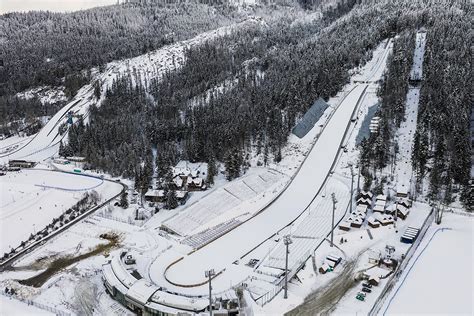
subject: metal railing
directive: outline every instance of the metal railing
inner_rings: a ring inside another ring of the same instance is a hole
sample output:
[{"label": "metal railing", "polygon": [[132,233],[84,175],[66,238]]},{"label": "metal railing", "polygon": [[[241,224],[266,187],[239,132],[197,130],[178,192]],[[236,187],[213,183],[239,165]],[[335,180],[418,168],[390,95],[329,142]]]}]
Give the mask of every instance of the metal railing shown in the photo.
[{"label": "metal railing", "polygon": [[374,316],[378,314],[385,302],[389,294],[392,289],[396,284],[400,278],[404,270],[407,266],[410,260],[416,251],[428,229],[434,221],[435,213],[433,209],[432,209],[429,215],[425,220],[419,233],[414,243],[412,244],[407,252],[405,257],[398,266],[387,283],[382,292],[375,302],[368,314],[370,316]]},{"label": "metal railing", "polygon": [[62,310],[40,303],[30,300],[21,298],[13,295],[9,295],[2,292],[0,292],[0,294],[10,299],[19,301],[30,306],[31,305],[43,310],[48,311],[60,316],[69,316],[73,314],[71,314]]}]

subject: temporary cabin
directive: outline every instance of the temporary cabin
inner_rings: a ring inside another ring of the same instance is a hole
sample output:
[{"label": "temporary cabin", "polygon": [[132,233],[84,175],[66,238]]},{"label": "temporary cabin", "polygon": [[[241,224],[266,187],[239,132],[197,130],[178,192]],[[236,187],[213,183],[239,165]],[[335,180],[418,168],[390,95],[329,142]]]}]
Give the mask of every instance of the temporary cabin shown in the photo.
[{"label": "temporary cabin", "polygon": [[67,157],[67,160],[74,162],[85,162],[86,160],[86,158],[85,157],[75,156],[70,156],[72,157]]},{"label": "temporary cabin", "polygon": [[21,168],[33,168],[36,164],[36,163],[32,161],[20,160],[10,160],[8,164],[10,168],[16,168],[14,167]]},{"label": "temporary cabin", "polygon": [[407,198],[409,197],[409,193],[407,189],[404,185],[402,185],[398,187],[397,191],[396,196],[400,198]]},{"label": "temporary cabin", "polygon": [[376,213],[383,213],[385,212],[385,208],[384,207],[380,205],[376,205],[375,207],[374,205],[373,212]]},{"label": "temporary cabin", "polygon": [[405,220],[407,216],[409,213],[409,209],[402,205],[398,205],[397,208],[397,217],[403,219],[401,220]]},{"label": "temporary cabin", "polygon": [[360,198],[357,201],[357,205],[367,205],[369,208],[372,204],[372,203],[370,199]]},{"label": "temporary cabin", "polygon": [[412,227],[408,227],[405,232],[402,236],[400,240],[401,242],[410,244],[414,242],[414,241],[418,236],[419,232],[419,229],[417,228]]},{"label": "temporary cabin", "polygon": [[359,204],[361,205],[357,205],[356,210],[357,212],[361,212],[366,213],[368,209],[368,206],[364,204]]},{"label": "temporary cabin", "polygon": [[389,215],[382,215],[384,216],[379,216],[377,220],[379,221],[382,226],[386,226],[390,224],[393,224],[393,217]]},{"label": "temporary cabin", "polygon": [[406,207],[406,208],[410,208],[412,203],[411,202],[409,199],[405,198],[400,198],[397,203],[398,205],[402,205]]},{"label": "temporary cabin", "polygon": [[342,260],[342,258],[338,256],[330,255],[329,254],[326,258],[326,262],[333,262],[335,265],[336,267]]},{"label": "temporary cabin", "polygon": [[377,276],[370,276],[368,280],[368,283],[374,286],[377,286],[380,282],[380,278]]},{"label": "temporary cabin", "polygon": [[368,225],[373,228],[377,228],[381,225],[380,224],[375,218],[371,216],[371,217],[368,218]]},{"label": "temporary cabin", "polygon": [[358,228],[362,227],[363,219],[359,217],[356,217],[352,219],[351,224],[350,222],[351,227]]},{"label": "temporary cabin", "polygon": [[366,213],[365,212],[355,211],[351,213],[351,216],[354,217],[358,217],[364,219],[366,215]]},{"label": "temporary cabin", "polygon": [[397,206],[396,204],[392,204],[390,205],[385,209],[385,213],[392,215],[396,214],[395,213],[395,211]]},{"label": "temporary cabin", "polygon": [[361,191],[358,196],[358,198],[372,199],[374,194],[369,191]]},{"label": "temporary cabin", "polygon": [[350,223],[346,221],[344,221],[339,224],[339,229],[345,231],[349,231],[350,229]]},{"label": "temporary cabin", "polygon": [[329,272],[330,266],[326,263],[327,262],[323,263],[321,267],[320,266],[319,271],[321,274],[325,274],[328,270]]}]

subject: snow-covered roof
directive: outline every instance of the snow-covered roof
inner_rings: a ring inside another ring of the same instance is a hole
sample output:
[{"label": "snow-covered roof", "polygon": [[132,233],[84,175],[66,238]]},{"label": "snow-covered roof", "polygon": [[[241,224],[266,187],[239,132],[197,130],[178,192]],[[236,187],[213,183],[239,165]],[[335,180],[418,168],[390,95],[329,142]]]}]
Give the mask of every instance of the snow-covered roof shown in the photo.
[{"label": "snow-covered roof", "polygon": [[348,228],[350,228],[350,223],[347,221],[342,221],[339,225],[339,227]]},{"label": "snow-covered roof", "polygon": [[77,156],[71,156],[66,158],[69,159],[67,160],[81,162],[86,160],[86,158],[85,157]]},{"label": "snow-covered roof", "polygon": [[102,270],[102,274],[105,280],[111,285],[115,287],[119,291],[124,294],[127,290],[127,288],[118,279],[112,269],[112,267],[110,263],[108,264],[103,265]]},{"label": "snow-covered roof", "polygon": [[361,191],[359,195],[362,196],[369,196],[367,197],[371,198],[373,197],[373,193],[369,191]]},{"label": "snow-covered roof", "polygon": [[119,281],[128,288],[132,286],[136,281],[136,280],[126,269],[123,265],[119,256],[115,256],[111,261],[111,267],[113,271],[113,272]]},{"label": "snow-covered roof", "polygon": [[191,185],[192,184],[199,187],[202,186],[203,182],[203,179],[198,177],[199,178],[194,178],[188,177],[187,182],[188,185]]},{"label": "snow-covered roof", "polygon": [[176,186],[180,188],[181,186],[182,188],[183,182],[183,181],[181,177],[177,175],[177,177],[176,175],[173,179],[173,181]]},{"label": "snow-covered roof", "polygon": [[176,191],[176,196],[178,199],[182,199],[182,198],[186,197],[187,191],[183,191],[179,190],[181,191]]},{"label": "snow-covered roof", "polygon": [[164,190],[153,190],[152,189],[148,190],[145,194],[145,197],[164,197]]},{"label": "snow-covered roof", "polygon": [[376,196],[376,200],[379,201],[377,200],[385,201],[387,200],[387,196],[382,194]]},{"label": "snow-covered roof", "polygon": [[401,198],[398,200],[398,204],[401,205],[403,205],[407,207],[411,206],[410,205],[410,201],[406,198]]},{"label": "snow-covered roof", "polygon": [[360,204],[364,204],[371,205],[372,203],[370,199],[361,198],[360,197],[357,201],[358,206]]},{"label": "snow-covered roof", "polygon": [[129,289],[126,294],[128,297],[139,303],[143,305],[145,305],[152,296],[158,289],[159,288],[144,279],[139,279],[141,280],[136,281]]},{"label": "snow-covered roof", "polygon": [[368,219],[368,223],[373,224],[378,224],[376,218],[375,218],[372,216],[371,215]]},{"label": "snow-covered roof", "polygon": [[151,302],[148,303],[147,306],[153,306],[153,303],[156,303],[170,307],[180,309],[189,310],[193,311],[194,310],[199,311],[203,310],[207,307],[209,303],[208,299],[198,298],[189,298],[184,296],[176,295],[161,291],[156,291],[151,298]]},{"label": "snow-covered roof", "polygon": [[191,170],[187,167],[174,167],[173,170],[173,176],[179,176],[177,175],[183,176],[187,176],[191,175]]},{"label": "snow-covered roof", "polygon": [[356,210],[359,212],[367,212],[368,206],[364,204],[360,204],[359,206],[358,204]]},{"label": "snow-covered roof", "polygon": [[324,262],[321,267],[324,271],[327,271],[330,267],[327,262]]},{"label": "snow-covered roof", "polygon": [[373,209],[374,212],[379,212],[383,213],[384,211],[384,207],[381,205],[375,205]]},{"label": "snow-covered roof", "polygon": [[375,205],[379,205],[385,207],[386,203],[386,201],[384,200],[376,200],[376,201]]},{"label": "snow-covered roof", "polygon": [[398,205],[397,210],[400,213],[406,216],[409,212],[408,208],[406,208],[406,207],[402,205]]}]

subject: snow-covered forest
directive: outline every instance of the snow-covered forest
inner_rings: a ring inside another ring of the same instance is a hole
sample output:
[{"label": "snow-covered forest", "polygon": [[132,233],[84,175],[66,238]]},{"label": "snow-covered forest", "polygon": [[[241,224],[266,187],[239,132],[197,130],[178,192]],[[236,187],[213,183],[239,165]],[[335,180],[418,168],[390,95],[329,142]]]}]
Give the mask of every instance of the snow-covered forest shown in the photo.
[{"label": "snow-covered forest", "polygon": [[[158,148],[158,165],[162,171],[182,159],[193,161],[219,160],[225,163],[229,179],[238,177],[248,165],[249,153],[260,155],[262,164],[281,160],[281,151],[294,124],[318,97],[325,99],[335,95],[347,81],[352,70],[370,57],[373,48],[383,39],[398,34],[387,75],[379,92],[381,103],[378,115],[382,117],[380,132],[362,144],[363,172],[369,186],[377,173],[392,162],[398,150],[391,138],[403,118],[414,33],[422,26],[435,36],[428,36],[425,70],[426,83],[422,90],[420,113],[412,162],[422,189],[424,175],[429,174],[431,197],[450,201],[452,193],[461,191],[466,197],[469,178],[470,150],[469,142],[470,84],[469,26],[472,7],[465,3],[431,3],[407,1],[350,1],[333,2],[321,10],[321,0],[311,5],[289,1],[243,9],[228,4],[137,2],[67,14],[36,12],[24,14],[7,14],[0,24],[3,30],[3,44],[0,53],[5,65],[0,70],[1,94],[0,111],[7,120],[52,114],[57,106],[13,97],[14,93],[39,85],[63,85],[67,97],[72,97],[79,88],[91,80],[91,67],[97,67],[100,72],[108,61],[139,55],[219,26],[225,25],[257,12],[264,17],[263,22],[186,49],[184,65],[177,71],[172,70],[149,82],[137,84],[131,77],[119,78],[107,92],[105,102],[99,107],[92,107],[89,124],[79,124],[70,128],[68,144],[61,146],[62,154],[86,155],[92,167],[129,178],[151,178],[152,148]],[[322,17],[311,13],[316,8],[322,11]]]}]

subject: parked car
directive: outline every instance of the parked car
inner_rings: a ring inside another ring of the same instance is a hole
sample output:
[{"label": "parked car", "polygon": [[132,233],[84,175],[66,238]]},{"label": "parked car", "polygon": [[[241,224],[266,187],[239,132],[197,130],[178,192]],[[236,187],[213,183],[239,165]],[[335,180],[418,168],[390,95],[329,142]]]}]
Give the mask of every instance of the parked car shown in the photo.
[{"label": "parked car", "polygon": [[368,283],[362,283],[362,286],[368,288],[372,288],[372,285]]},{"label": "parked car", "polygon": [[367,293],[371,293],[371,289],[364,287],[363,286],[362,291]]}]

